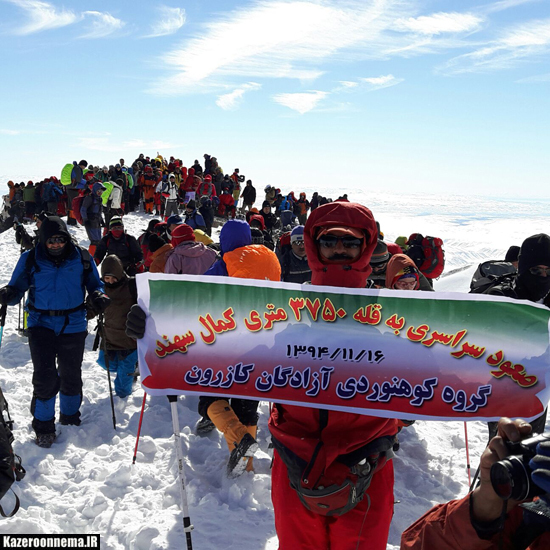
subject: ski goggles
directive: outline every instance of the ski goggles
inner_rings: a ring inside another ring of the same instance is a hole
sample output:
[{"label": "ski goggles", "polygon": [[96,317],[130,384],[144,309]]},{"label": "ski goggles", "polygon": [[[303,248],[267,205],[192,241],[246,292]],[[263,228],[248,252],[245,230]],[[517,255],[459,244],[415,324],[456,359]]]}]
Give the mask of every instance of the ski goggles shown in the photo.
[{"label": "ski goggles", "polygon": [[550,268],[545,268],[536,266],[530,268],[529,271],[532,275],[539,276],[543,276],[550,277]]},{"label": "ski goggles", "polygon": [[66,244],[67,242],[67,238],[64,236],[55,236],[47,239],[47,244]]},{"label": "ski goggles", "polygon": [[340,241],[343,247],[347,249],[354,249],[359,248],[363,245],[363,240],[352,236],[346,236],[340,237],[333,235],[322,235],[318,240],[320,246],[327,248],[335,248]]}]

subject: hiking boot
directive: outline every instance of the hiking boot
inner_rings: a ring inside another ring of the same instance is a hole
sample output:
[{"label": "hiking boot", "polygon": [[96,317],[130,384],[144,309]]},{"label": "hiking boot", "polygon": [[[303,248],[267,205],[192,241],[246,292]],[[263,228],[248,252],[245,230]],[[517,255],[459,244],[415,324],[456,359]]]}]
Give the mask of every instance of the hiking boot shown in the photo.
[{"label": "hiking boot", "polygon": [[211,420],[207,417],[203,417],[197,424],[195,428],[195,432],[197,436],[202,436],[206,435],[214,430],[215,426]]},{"label": "hiking boot", "polygon": [[44,434],[40,433],[42,434],[36,434],[36,437],[35,442],[39,447],[46,448],[50,448],[54,441],[56,437],[56,433],[48,433]]},{"label": "hiking boot", "polygon": [[79,426],[81,423],[80,416],[80,412],[78,412],[72,415],[66,415],[62,413],[61,412],[59,420],[61,425],[72,425]]},{"label": "hiking boot", "polygon": [[249,459],[259,450],[259,446],[256,440],[247,432],[235,449],[231,452],[227,466],[227,476],[230,478],[234,478],[238,477],[244,473],[247,467]]}]

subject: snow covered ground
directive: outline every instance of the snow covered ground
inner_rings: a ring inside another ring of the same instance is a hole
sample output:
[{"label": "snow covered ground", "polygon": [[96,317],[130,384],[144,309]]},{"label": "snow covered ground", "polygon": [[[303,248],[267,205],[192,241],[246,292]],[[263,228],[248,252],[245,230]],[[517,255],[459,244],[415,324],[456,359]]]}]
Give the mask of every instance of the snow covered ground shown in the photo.
[{"label": "snow covered ground", "polygon": [[[102,549],[158,550],[185,548],[181,518],[174,445],[169,404],[166,398],[148,396],[136,464],[131,466],[143,392],[137,384],[131,397],[126,400],[115,399],[117,430],[113,430],[106,373],[96,365],[96,352],[92,352],[93,334],[88,337],[83,367],[84,389],[81,427],[58,426],[59,435],[51,449],[40,449],[34,444],[30,413],[32,367],[27,342],[17,332],[17,307],[9,308],[0,355],[0,383],[9,402],[15,425],[15,452],[21,456],[28,475],[16,487],[23,504],[16,517],[0,522],[0,533],[61,534],[100,533]],[[391,195],[343,188],[338,191],[372,208],[388,240],[417,231],[444,238],[447,261],[446,273],[436,283],[436,290],[464,292],[479,261],[502,258],[508,247],[533,234],[549,231],[547,224],[548,203],[451,196]],[[192,432],[197,419],[197,396],[180,397],[178,406],[191,518],[194,525],[193,542],[196,549],[276,550],[277,545],[270,494],[270,461],[267,423],[268,403],[262,403],[258,438],[262,449],[255,461],[256,471],[233,481],[223,475],[228,454],[224,440],[216,431],[205,438],[196,437]],[[397,550],[401,531],[435,503],[466,495],[468,485],[463,422],[418,422],[400,435],[401,449],[396,458],[395,511],[387,549]],[[0,286],[7,283],[20,253],[12,231],[0,234]],[[474,470],[486,442],[486,426],[474,421],[468,425],[471,464]],[[128,232],[137,236],[148,222],[144,214],[132,214],[125,218]],[[82,246],[88,245],[83,228],[70,228]],[[10,497],[6,496],[1,505],[10,510]]]}]

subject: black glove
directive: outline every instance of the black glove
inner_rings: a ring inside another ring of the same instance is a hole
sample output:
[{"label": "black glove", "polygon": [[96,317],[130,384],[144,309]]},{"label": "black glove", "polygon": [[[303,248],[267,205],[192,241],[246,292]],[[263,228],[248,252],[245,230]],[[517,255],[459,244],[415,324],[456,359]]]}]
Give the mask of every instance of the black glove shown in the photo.
[{"label": "black glove", "polygon": [[86,303],[87,307],[96,315],[103,313],[110,303],[110,298],[104,293],[99,290],[95,290],[92,294],[88,296]]},{"label": "black glove", "polygon": [[146,314],[144,310],[138,305],[134,304],[131,308],[127,316],[126,327],[126,334],[130,337],[136,339],[142,339],[145,333],[146,321]]},{"label": "black glove", "polygon": [[16,299],[18,294],[12,287],[8,286],[3,286],[5,287],[0,288],[0,305],[5,306],[3,305],[8,305],[8,303]]}]

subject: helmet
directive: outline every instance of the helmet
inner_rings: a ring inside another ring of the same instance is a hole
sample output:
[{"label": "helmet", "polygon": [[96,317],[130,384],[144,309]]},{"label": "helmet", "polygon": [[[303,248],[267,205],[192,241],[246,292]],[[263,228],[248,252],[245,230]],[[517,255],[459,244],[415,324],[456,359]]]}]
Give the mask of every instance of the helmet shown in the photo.
[{"label": "helmet", "polygon": [[271,185],[267,185],[264,190],[266,192],[267,192],[271,189]]}]

